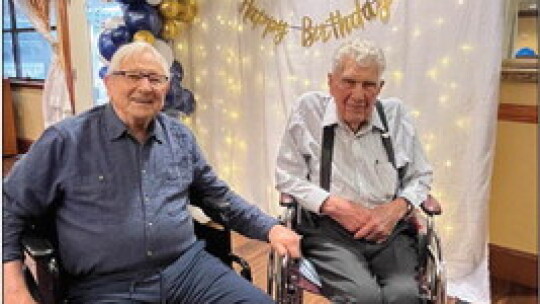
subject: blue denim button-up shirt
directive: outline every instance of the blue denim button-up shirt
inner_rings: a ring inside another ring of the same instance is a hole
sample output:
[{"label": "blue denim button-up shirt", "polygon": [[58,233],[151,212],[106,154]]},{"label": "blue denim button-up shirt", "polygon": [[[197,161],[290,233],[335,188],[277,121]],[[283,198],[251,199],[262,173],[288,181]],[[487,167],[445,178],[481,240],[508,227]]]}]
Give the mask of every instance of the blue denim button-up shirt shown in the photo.
[{"label": "blue denim button-up shirt", "polygon": [[3,262],[22,258],[19,236],[27,219],[42,217],[53,209],[58,233],[59,251],[64,267],[71,275],[84,281],[113,274],[136,274],[160,269],[175,259],[196,240],[191,216],[187,210],[190,191],[198,196],[197,204],[204,209],[218,202],[229,203],[225,218],[230,227],[250,237],[266,240],[269,229],[278,222],[232,192],[224,182],[218,179],[204,158],[191,132],[182,124],[162,114],[158,115],[150,127],[150,137],[142,145],[131,136],[110,105],[104,105],[48,128],[25,156],[17,162],[3,183]]}]

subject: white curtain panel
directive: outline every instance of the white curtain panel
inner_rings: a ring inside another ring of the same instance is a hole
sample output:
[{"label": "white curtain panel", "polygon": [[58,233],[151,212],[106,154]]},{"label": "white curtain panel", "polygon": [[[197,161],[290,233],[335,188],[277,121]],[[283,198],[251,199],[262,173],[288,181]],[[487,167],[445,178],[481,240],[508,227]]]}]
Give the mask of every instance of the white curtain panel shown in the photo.
[{"label": "white curtain panel", "polygon": [[[385,1],[391,3],[388,23],[377,20],[364,20],[364,26],[343,37],[332,36],[324,43],[319,41],[308,47],[301,46],[302,30],[292,27],[279,44],[274,44],[275,34],[269,33],[263,38],[263,27],[244,20],[240,10],[241,0],[199,0],[199,14],[188,35],[178,44],[186,70],[187,80],[196,95],[198,104],[193,125],[204,151],[219,174],[241,194],[272,214],[277,211],[277,195],[274,189],[274,169],[277,150],[290,105],[303,92],[311,90],[327,90],[326,79],[333,50],[346,39],[359,37],[374,40],[384,48],[387,58],[386,84],[381,96],[396,96],[402,98],[416,119],[416,125],[429,158],[435,169],[434,195],[441,201],[445,213],[437,221],[448,269],[450,294],[475,303],[488,303],[490,299],[487,259],[488,226],[487,216],[494,145],[504,17],[502,0],[403,0]],[[344,16],[354,12],[356,1],[298,0],[253,0],[252,4],[266,15],[294,26],[301,26],[303,16],[309,17],[314,24],[322,24],[336,9]]]},{"label": "white curtain panel", "polygon": [[[42,107],[44,126],[45,128],[63,119],[72,115],[72,109],[69,97],[69,93],[66,78],[65,71],[59,56],[59,44],[56,37],[52,33],[47,20],[43,20],[43,16],[33,7],[37,3],[30,0],[18,0],[14,2],[21,10],[39,33],[48,41],[52,49],[52,54],[50,66],[44,83],[44,87],[42,97]],[[48,6],[51,12],[54,8],[56,4],[56,0]]]}]

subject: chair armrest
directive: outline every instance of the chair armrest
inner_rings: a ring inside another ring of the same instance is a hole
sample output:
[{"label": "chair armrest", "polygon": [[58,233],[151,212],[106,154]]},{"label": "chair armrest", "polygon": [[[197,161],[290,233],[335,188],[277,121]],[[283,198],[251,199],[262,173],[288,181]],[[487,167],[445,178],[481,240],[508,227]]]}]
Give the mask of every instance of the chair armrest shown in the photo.
[{"label": "chair armrest", "polygon": [[285,193],[281,193],[279,202],[280,206],[289,208],[294,206],[297,204],[295,199],[290,195]]},{"label": "chair armrest", "polygon": [[23,235],[21,242],[25,251],[34,259],[41,259],[50,257],[54,254],[54,249],[51,243],[47,239],[33,235]]},{"label": "chair armrest", "polygon": [[442,209],[440,204],[437,199],[430,195],[429,194],[427,198],[420,206],[425,213],[431,216],[435,215],[439,215],[442,214]]}]

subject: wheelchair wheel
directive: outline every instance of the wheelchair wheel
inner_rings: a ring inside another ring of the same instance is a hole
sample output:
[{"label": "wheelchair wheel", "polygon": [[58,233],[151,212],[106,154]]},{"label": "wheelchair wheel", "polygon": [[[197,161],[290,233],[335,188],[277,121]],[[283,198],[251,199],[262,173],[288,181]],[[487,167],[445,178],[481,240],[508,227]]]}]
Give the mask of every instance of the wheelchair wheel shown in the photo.
[{"label": "wheelchair wheel", "polygon": [[285,258],[279,256],[273,251],[271,251],[269,257],[268,272],[267,277],[268,281],[267,290],[268,294],[279,304],[301,304],[303,300],[303,290],[297,286],[299,275],[294,264],[295,262],[285,257]]},{"label": "wheelchair wheel", "polygon": [[442,257],[440,243],[438,236],[436,234],[432,234],[428,239],[426,263],[421,280],[421,287],[423,290],[425,303],[442,304],[446,303],[446,277],[445,266]]}]

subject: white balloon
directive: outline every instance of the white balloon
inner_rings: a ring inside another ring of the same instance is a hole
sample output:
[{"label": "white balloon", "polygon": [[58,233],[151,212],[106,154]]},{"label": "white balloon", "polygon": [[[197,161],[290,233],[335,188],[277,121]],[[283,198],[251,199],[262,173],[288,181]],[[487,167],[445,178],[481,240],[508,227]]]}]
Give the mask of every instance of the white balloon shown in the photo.
[{"label": "white balloon", "polygon": [[109,29],[114,29],[121,25],[125,25],[125,23],[123,17],[119,16],[114,16],[116,17],[112,17],[106,20],[102,23],[102,27],[104,30]]},{"label": "white balloon", "polygon": [[171,67],[174,60],[174,54],[172,49],[164,40],[160,39],[156,39],[153,45],[156,49],[167,61],[169,65],[169,69]]},{"label": "white balloon", "polygon": [[146,2],[150,5],[156,6],[160,4],[163,1],[161,0],[146,0]]}]

